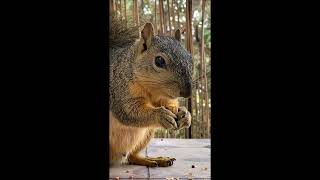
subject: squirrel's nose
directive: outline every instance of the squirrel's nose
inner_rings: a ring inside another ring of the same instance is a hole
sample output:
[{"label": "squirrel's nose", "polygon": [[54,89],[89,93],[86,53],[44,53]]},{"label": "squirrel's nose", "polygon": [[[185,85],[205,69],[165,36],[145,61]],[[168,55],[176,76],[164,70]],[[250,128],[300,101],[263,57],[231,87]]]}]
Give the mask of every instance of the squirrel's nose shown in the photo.
[{"label": "squirrel's nose", "polygon": [[187,98],[191,96],[192,92],[191,82],[186,83],[183,87],[182,87],[180,91],[180,95],[185,98]]}]

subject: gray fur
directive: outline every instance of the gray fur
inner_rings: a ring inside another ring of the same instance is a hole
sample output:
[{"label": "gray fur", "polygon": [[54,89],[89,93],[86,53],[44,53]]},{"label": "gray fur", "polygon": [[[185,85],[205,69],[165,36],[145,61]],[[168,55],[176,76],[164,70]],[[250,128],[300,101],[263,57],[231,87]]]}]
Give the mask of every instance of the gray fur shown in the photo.
[{"label": "gray fur", "polygon": [[[155,123],[152,118],[155,120],[161,118],[166,118],[174,116],[168,110],[160,108],[150,111],[140,112],[139,109],[143,104],[143,98],[135,97],[130,97],[128,87],[129,82],[134,80],[134,72],[136,71],[147,72],[156,74],[152,68],[153,61],[145,64],[137,64],[135,57],[136,57],[137,47],[133,44],[139,37],[139,27],[132,28],[125,28],[118,19],[114,19],[111,28],[111,34],[112,38],[110,48],[110,80],[109,84],[110,102],[109,100],[110,109],[119,121],[127,125],[139,127],[147,127]],[[146,55],[150,51],[157,49],[166,54],[170,60],[171,64],[168,64],[168,69],[173,75],[175,80],[181,83],[178,85],[182,86],[186,83],[191,83],[192,61],[191,55],[181,46],[180,42],[172,37],[154,36],[152,39],[151,48],[146,51]],[[168,88],[170,86],[168,82]]]}]

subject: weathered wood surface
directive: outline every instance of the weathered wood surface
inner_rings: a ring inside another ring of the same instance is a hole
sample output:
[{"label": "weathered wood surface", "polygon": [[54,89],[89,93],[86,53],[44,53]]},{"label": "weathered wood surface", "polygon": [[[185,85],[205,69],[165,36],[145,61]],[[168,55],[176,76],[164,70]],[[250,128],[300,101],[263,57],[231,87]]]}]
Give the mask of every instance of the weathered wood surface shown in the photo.
[{"label": "weathered wood surface", "polygon": [[112,179],[119,177],[119,179],[174,179],[210,179],[211,177],[210,154],[211,150],[210,139],[163,139],[157,138],[152,140],[148,147],[142,152],[150,157],[166,156],[173,157],[177,159],[172,167],[160,167],[148,168],[143,166],[129,165],[124,165],[110,168],[109,178]]}]

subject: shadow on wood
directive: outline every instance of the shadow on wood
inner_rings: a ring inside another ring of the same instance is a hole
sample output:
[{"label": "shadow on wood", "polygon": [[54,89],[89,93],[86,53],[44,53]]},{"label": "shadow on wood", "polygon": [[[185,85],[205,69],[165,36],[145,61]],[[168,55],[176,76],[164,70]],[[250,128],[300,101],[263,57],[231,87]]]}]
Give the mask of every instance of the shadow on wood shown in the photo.
[{"label": "shadow on wood", "polygon": [[174,157],[177,159],[172,167],[162,167],[148,168],[143,166],[129,165],[124,165],[110,168],[110,173],[109,178],[114,180],[117,176],[121,179],[136,178],[159,178],[163,179],[170,178],[193,178],[210,179],[211,177],[210,154],[211,150],[210,139],[166,139],[155,138],[151,142],[147,148],[141,152],[151,157],[165,156]]}]

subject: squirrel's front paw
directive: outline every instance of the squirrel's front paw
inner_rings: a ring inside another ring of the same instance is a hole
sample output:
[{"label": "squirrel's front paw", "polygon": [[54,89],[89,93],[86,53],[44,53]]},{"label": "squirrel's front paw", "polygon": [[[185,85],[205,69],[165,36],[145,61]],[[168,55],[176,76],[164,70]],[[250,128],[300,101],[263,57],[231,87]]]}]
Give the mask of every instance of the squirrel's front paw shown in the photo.
[{"label": "squirrel's front paw", "polygon": [[169,110],[165,108],[163,106],[159,108],[160,115],[160,119],[159,122],[163,128],[164,127],[166,129],[172,129],[177,130],[178,128],[177,124],[175,119],[177,119],[177,116]]},{"label": "squirrel's front paw", "polygon": [[177,115],[177,121],[178,129],[189,128],[191,124],[191,115],[189,111],[184,107],[179,107],[178,112],[176,115]]},{"label": "squirrel's front paw", "polygon": [[178,112],[179,111],[177,106],[166,106],[166,109],[170,110],[172,113],[177,114]]}]

